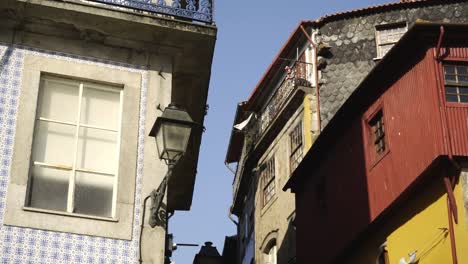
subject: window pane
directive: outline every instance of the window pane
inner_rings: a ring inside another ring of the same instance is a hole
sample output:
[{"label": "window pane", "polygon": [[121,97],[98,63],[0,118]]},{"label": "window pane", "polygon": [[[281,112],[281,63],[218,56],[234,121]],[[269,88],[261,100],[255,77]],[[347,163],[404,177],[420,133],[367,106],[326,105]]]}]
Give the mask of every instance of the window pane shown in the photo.
[{"label": "window pane", "polygon": [[461,94],[468,95],[468,87],[458,87],[459,89],[459,93]]},{"label": "window pane", "polygon": [[79,84],[77,83],[46,78],[42,80],[38,98],[38,117],[40,117],[57,120],[65,122],[76,122],[76,118],[78,113],[78,100]]},{"label": "window pane", "polygon": [[468,85],[468,76],[460,76],[459,74],[458,78],[458,82],[464,85]]},{"label": "window pane", "polygon": [[455,74],[455,67],[451,65],[445,65],[444,68],[445,74],[453,74],[451,75]]},{"label": "window pane", "polygon": [[380,46],[380,57],[382,57],[395,45],[393,44],[386,44],[388,45],[384,45]]},{"label": "window pane", "polygon": [[448,86],[446,87],[446,91],[447,93],[451,93],[455,94],[458,93],[457,88],[455,87]]},{"label": "window pane", "polygon": [[458,97],[455,95],[451,95],[447,94],[446,96],[446,100],[449,102],[458,102]]},{"label": "window pane", "polygon": [[468,102],[468,96],[462,96],[461,94],[460,98],[460,102],[464,102],[464,103]]},{"label": "window pane", "polygon": [[457,66],[457,74],[460,75],[468,75],[468,66]]},{"label": "window pane", "polygon": [[75,213],[86,214],[107,217],[112,217],[112,205],[113,189],[114,177],[105,175],[94,174],[81,172],[76,172],[75,207]]},{"label": "window pane", "polygon": [[454,75],[445,75],[445,81],[448,82],[456,82],[456,76]]},{"label": "window pane", "polygon": [[74,139],[76,127],[74,126],[52,123],[44,121],[37,121],[36,129],[34,137],[32,160],[51,164],[60,165],[71,166],[73,165],[74,147]]},{"label": "window pane", "polygon": [[89,170],[94,170],[102,172],[115,173],[117,166],[117,132],[108,131],[89,128],[80,127],[78,144],[77,161],[77,168],[85,168]]},{"label": "window pane", "polygon": [[67,207],[67,201],[69,178],[71,171],[48,168],[37,166],[33,166],[32,170],[31,183],[30,202],[29,206],[44,209],[62,211],[66,211]]},{"label": "window pane", "polygon": [[118,130],[120,98],[120,89],[115,89],[107,88],[99,89],[93,87],[85,86],[83,92],[81,116],[81,123],[111,129]]}]

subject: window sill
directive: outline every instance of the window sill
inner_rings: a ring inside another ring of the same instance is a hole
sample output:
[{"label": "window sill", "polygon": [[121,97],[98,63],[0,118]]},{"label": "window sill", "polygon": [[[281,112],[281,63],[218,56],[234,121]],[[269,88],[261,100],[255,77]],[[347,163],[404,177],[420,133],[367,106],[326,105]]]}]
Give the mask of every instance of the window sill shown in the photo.
[{"label": "window sill", "polygon": [[381,60],[382,60],[383,57],[376,57],[372,59],[373,61],[377,62]]},{"label": "window sill", "polygon": [[446,100],[446,107],[452,107],[463,108],[467,108],[468,106],[468,102],[447,102]]},{"label": "window sill", "polygon": [[117,222],[120,220],[117,218],[103,217],[88,215],[72,213],[58,211],[43,209],[28,207],[23,207],[21,208],[25,211],[41,213],[57,215],[73,217],[89,219],[106,221],[111,222]]},{"label": "window sill", "polygon": [[261,215],[262,217],[275,202],[278,199],[278,195],[274,195],[276,196],[268,202],[262,209],[261,211]]},{"label": "window sill", "polygon": [[371,170],[375,167],[376,167],[379,162],[386,156],[388,155],[390,151],[388,147],[382,154],[378,155],[379,156],[375,158],[371,164],[371,166],[370,170]]}]

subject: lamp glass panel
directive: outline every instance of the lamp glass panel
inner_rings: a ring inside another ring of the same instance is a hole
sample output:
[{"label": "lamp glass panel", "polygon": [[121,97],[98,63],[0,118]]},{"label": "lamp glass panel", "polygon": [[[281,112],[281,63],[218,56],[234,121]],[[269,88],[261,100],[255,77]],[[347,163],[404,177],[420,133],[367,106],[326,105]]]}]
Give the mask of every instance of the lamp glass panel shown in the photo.
[{"label": "lamp glass panel", "polygon": [[[180,153],[185,153],[186,149],[190,135],[191,127],[188,125],[176,123],[168,123],[163,124],[165,144],[166,149],[171,151],[171,156],[176,155]],[[168,159],[173,158],[172,156]]]},{"label": "lamp glass panel", "polygon": [[164,139],[162,126],[160,126],[156,132],[156,144],[158,152],[159,158],[166,158],[164,157],[163,156],[163,152],[165,148],[164,143]]}]

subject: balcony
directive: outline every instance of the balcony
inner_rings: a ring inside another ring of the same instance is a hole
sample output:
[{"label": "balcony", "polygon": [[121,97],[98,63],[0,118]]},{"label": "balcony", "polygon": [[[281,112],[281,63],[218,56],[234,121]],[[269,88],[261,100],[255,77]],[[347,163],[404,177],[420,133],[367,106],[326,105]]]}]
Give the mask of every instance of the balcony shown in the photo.
[{"label": "balcony", "polygon": [[231,210],[234,214],[239,216],[242,211],[241,201],[244,201],[238,197],[243,197],[247,192],[248,183],[251,178],[252,172],[257,165],[260,158],[284,127],[291,117],[302,104],[305,94],[312,93],[312,85],[306,63],[297,63],[291,67],[286,68],[286,76],[279,86],[267,102],[262,112],[257,113],[257,118],[249,128],[245,136],[245,142],[239,158],[236,172],[233,184],[233,206]]},{"label": "balcony", "polygon": [[119,7],[131,8],[135,10],[144,11],[157,14],[172,16],[179,19],[202,22],[209,24],[213,24],[213,0],[86,0],[90,2],[97,2]]},{"label": "balcony", "polygon": [[261,137],[270,126],[285,106],[290,99],[294,92],[299,86],[304,87],[312,87],[311,83],[308,76],[307,65],[306,63],[301,63],[297,62],[291,67],[286,67],[286,77],[282,83],[270,99],[267,104],[263,111],[259,116],[258,122],[257,129],[256,133],[254,133],[257,137]]}]

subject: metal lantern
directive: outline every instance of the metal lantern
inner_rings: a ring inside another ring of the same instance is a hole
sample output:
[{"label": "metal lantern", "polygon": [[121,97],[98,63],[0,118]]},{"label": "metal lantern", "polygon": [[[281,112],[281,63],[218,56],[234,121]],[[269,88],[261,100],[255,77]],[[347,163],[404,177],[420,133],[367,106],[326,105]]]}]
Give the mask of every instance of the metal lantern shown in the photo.
[{"label": "metal lantern", "polygon": [[186,151],[192,128],[196,125],[195,124],[188,113],[183,109],[172,103],[167,107],[165,108],[161,116],[157,118],[153,126],[149,135],[155,138],[159,156],[159,158],[164,160],[170,164],[175,164]]}]

